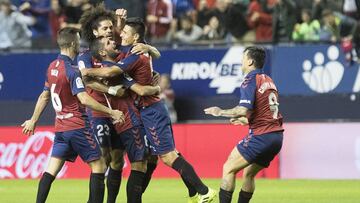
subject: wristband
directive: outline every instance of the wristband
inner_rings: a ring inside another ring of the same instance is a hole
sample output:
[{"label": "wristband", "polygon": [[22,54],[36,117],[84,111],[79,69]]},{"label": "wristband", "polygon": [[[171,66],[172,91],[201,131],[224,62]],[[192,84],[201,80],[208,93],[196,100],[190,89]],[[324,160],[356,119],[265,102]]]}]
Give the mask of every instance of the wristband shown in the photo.
[{"label": "wristband", "polygon": [[119,85],[115,86],[110,86],[108,89],[108,94],[115,96],[116,96],[117,92],[121,87],[122,89],[122,85]]}]

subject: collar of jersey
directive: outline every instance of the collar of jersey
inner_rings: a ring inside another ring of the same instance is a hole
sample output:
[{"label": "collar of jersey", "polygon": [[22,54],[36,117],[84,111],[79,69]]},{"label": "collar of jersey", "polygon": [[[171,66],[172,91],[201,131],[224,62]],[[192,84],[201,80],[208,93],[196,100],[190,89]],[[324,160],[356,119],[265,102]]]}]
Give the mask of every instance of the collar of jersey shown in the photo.
[{"label": "collar of jersey", "polygon": [[74,64],[74,60],[73,60],[68,56],[61,54],[58,55],[58,59],[59,59],[70,62],[72,64]]},{"label": "collar of jersey", "polygon": [[263,73],[263,69],[257,69],[250,71],[247,75],[246,77],[250,77],[257,74]]}]

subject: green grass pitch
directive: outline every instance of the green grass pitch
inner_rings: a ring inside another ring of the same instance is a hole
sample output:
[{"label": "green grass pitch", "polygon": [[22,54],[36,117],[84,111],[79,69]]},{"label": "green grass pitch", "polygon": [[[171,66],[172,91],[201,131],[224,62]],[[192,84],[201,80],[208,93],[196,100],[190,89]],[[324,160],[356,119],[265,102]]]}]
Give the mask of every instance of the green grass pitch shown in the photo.
[{"label": "green grass pitch", "polygon": [[[360,203],[360,180],[274,180],[258,179],[256,183],[256,192],[252,199],[251,203]],[[185,187],[179,179],[153,179],[143,198],[143,203],[187,203],[187,193]],[[55,180],[49,195],[47,203],[86,203],[88,192],[88,180]],[[31,203],[35,202],[38,180],[0,180],[0,203]],[[205,183],[211,187],[218,190],[220,179],[204,179]],[[117,202],[126,202],[125,197],[126,179],[122,183],[119,197]],[[233,196],[233,202],[237,202],[238,193],[241,182],[241,178],[237,182],[237,188]]]}]

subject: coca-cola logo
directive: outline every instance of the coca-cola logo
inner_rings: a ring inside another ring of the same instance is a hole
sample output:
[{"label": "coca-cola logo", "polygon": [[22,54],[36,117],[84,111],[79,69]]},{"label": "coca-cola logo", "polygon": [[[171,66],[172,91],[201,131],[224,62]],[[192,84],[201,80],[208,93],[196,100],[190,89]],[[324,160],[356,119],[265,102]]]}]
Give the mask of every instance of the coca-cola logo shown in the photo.
[{"label": "coca-cola logo", "polygon": [[[28,138],[25,143],[17,143],[13,142],[7,143],[0,143],[0,179],[7,178],[36,178],[40,176],[46,169],[51,154],[52,148],[44,147],[45,146],[53,145],[52,144],[55,136],[53,132],[45,131],[41,132],[37,132],[33,135]],[[67,170],[67,166],[65,164],[63,168],[56,177],[62,177]],[[44,150],[49,149],[48,152]]]}]

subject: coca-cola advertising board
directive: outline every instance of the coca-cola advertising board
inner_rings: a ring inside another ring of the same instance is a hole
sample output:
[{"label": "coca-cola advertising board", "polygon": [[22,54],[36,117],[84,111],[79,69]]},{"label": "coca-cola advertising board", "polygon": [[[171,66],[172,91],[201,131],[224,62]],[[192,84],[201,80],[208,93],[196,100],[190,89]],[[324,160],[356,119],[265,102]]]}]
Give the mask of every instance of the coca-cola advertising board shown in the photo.
[{"label": "coca-cola advertising board", "polygon": [[[177,124],[173,126],[176,147],[182,154],[194,167],[200,176],[206,178],[220,178],[222,173],[222,167],[232,149],[247,133],[247,127],[224,124]],[[20,127],[0,127],[0,179],[28,179],[39,178],[46,168],[51,153],[53,140],[55,135],[52,127],[38,127],[34,135],[29,137],[22,134]],[[90,174],[90,168],[78,157],[74,164],[67,161],[57,178],[88,178]],[[258,176],[266,178],[279,178],[279,161],[277,156],[270,166],[270,167],[260,172]],[[179,177],[177,173],[170,168],[160,163],[155,172],[154,177],[162,178],[175,177]],[[129,163],[127,159],[123,171],[123,176],[128,176],[130,171]]]}]

